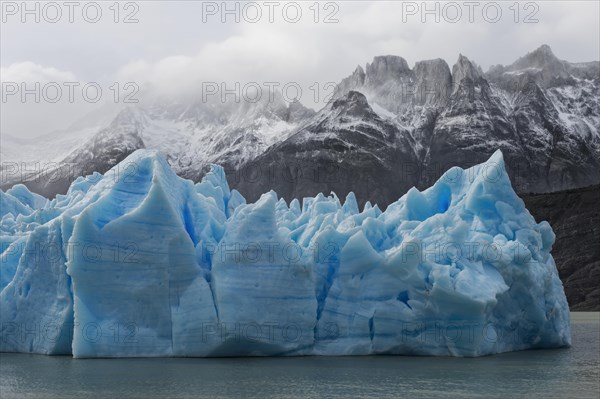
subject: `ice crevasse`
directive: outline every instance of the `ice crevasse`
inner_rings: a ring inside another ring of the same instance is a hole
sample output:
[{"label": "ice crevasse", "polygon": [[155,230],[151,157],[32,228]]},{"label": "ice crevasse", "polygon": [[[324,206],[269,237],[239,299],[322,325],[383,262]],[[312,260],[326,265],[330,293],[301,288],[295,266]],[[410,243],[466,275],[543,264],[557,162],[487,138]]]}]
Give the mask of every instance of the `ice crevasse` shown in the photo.
[{"label": "ice crevasse", "polygon": [[499,150],[486,162],[468,169],[451,168],[428,190],[412,189],[384,211],[368,204],[361,212],[351,192],[342,203],[334,193],[287,203],[271,191],[250,205],[237,190],[230,190],[223,169],[216,165],[197,185],[176,175],[158,151],[138,150],[104,175],[96,174],[74,180],[67,193],[49,201],[19,185],[1,194],[0,351],[71,355],[78,357],[343,355],[390,354],[456,356],[476,356],[534,348],[570,346],[569,308],[550,252],[556,236],[547,222],[536,223],[512,188]]}]

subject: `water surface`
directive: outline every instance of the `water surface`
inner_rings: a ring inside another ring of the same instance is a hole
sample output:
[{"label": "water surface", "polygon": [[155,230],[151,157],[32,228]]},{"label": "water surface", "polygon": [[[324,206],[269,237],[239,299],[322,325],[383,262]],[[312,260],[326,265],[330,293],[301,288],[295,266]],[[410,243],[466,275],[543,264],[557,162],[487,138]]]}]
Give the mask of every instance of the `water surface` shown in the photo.
[{"label": "water surface", "polygon": [[588,313],[572,313],[573,347],[565,349],[525,351],[478,358],[448,358],[392,356],[346,357],[250,358],[198,359],[78,359],[21,354],[0,354],[0,398],[220,398],[391,398],[395,397],[462,398],[484,397],[489,398],[600,398],[600,312]]}]

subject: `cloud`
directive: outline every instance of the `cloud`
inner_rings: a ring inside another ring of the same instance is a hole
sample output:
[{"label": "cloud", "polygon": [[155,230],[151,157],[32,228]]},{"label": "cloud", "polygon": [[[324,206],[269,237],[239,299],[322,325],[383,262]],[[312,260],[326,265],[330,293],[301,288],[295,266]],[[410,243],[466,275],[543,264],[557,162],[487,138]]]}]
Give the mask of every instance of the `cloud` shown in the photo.
[{"label": "cloud", "polygon": [[[422,8],[422,2],[378,2],[332,2],[338,9],[324,9],[324,3],[320,2],[319,23],[314,23],[313,2],[302,2],[303,16],[298,23],[288,23],[277,12],[273,23],[266,21],[264,15],[260,22],[221,23],[219,15],[204,24],[201,17],[201,2],[182,2],[174,6],[166,2],[140,2],[139,23],[125,26],[104,21],[102,25],[78,24],[5,24],[1,40],[2,59],[15,61],[2,69],[2,79],[9,75],[15,80],[91,80],[100,82],[105,90],[112,83],[134,82],[140,87],[150,86],[166,96],[196,93],[202,82],[245,83],[298,83],[302,88],[301,102],[317,108],[327,95],[330,82],[338,82],[357,67],[371,61],[375,55],[392,54],[403,56],[412,65],[422,59],[443,58],[452,66],[461,52],[485,68],[495,64],[508,64],[544,43],[549,44],[559,58],[576,61],[600,59],[599,2],[545,1],[532,2],[538,9],[526,9],[523,2],[519,2],[518,24],[514,20],[513,2],[494,2],[502,7],[502,19],[493,23],[483,17],[482,10],[486,2],[481,2],[470,23],[464,1],[453,2],[461,7],[461,20],[453,23],[419,11],[408,16],[402,6],[411,3]],[[36,106],[29,107],[31,117],[21,122],[12,116],[2,122],[3,130],[27,135],[37,119],[36,131],[66,126],[76,110],[69,103],[65,110],[56,111],[62,118],[36,114]],[[339,23],[325,24],[322,19],[332,11]],[[538,23],[523,23],[524,18],[533,11]],[[46,37],[54,44],[50,50],[38,37]],[[439,3],[428,2],[427,8]],[[439,2],[440,10],[447,3]]]},{"label": "cloud", "polygon": [[102,97],[108,95],[105,90],[98,102],[87,101],[86,98],[95,100],[94,88],[90,87],[89,92],[84,96],[83,87],[90,82],[83,82],[72,72],[37,64],[33,62],[25,61],[0,68],[1,95],[2,107],[1,133],[19,137],[32,137],[47,133],[55,129],[68,126],[84,114],[95,108]]},{"label": "cloud", "polygon": [[28,61],[27,62],[15,63],[8,66],[0,68],[0,81],[5,82],[39,82],[43,83],[52,82],[57,82],[76,81],[75,75],[69,71],[64,71],[51,67],[47,67]]},{"label": "cloud", "polygon": [[[230,24],[230,35],[222,39],[200,42],[197,51],[186,55],[174,54],[153,61],[140,59],[122,66],[117,73],[119,80],[137,80],[140,85],[148,81],[165,93],[171,94],[196,89],[201,82],[278,82],[282,85],[297,81],[303,88],[303,102],[318,107],[310,87],[316,84],[322,88],[330,82],[337,82],[350,73],[359,64],[363,65],[377,55],[394,54],[404,56],[411,65],[422,59],[443,58],[452,66],[461,52],[476,61],[485,68],[498,63],[508,64],[544,43],[550,44],[558,55],[565,59],[598,58],[590,49],[598,47],[598,36],[584,34],[572,27],[582,22],[597,18],[598,4],[581,3],[575,6],[557,2],[538,2],[536,9],[522,8],[518,12],[508,8],[513,4],[501,3],[501,18],[493,22],[494,11],[485,7],[485,2],[473,9],[471,22],[468,8],[459,2],[461,17],[455,24],[445,18],[450,12],[442,13],[444,2],[438,5],[440,20],[422,9],[408,15],[403,2],[341,2],[335,17],[340,21],[334,24],[314,23],[308,3],[304,4],[303,10],[305,17],[293,24],[279,18],[273,23],[246,23]],[[523,23],[528,16],[538,23]],[[412,2],[420,9],[422,2]]]}]

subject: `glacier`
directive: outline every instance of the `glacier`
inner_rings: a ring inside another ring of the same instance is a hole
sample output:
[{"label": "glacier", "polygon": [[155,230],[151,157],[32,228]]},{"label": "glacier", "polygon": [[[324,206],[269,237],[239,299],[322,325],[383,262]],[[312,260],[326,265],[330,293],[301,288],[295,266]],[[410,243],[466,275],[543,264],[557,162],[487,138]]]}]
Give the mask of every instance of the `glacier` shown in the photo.
[{"label": "glacier", "polygon": [[175,356],[180,357],[398,354],[402,355],[479,356],[526,349],[563,347],[571,344],[569,309],[551,252],[555,236],[548,222],[537,223],[513,190],[499,150],[486,162],[468,169],[450,168],[433,186],[421,192],[414,187],[384,211],[368,203],[361,212],[353,192],[342,201],[333,193],[287,202],[271,191],[252,204],[228,185],[224,168],[214,165],[199,184],[177,177],[159,151],[138,150],[104,174],[76,178],[66,193],[48,201],[20,184],[0,194],[1,277],[0,282],[0,351],[73,356],[77,358]]}]

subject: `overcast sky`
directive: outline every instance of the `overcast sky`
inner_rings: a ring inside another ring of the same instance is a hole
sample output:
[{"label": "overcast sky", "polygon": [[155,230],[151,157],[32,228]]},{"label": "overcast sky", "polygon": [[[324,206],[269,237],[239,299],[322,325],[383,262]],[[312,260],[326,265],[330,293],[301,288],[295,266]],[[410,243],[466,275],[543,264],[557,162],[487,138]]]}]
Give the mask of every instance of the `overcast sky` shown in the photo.
[{"label": "overcast sky", "polygon": [[[394,54],[405,58],[410,66],[422,59],[444,58],[451,67],[461,52],[487,70],[493,64],[508,64],[543,44],[548,44],[559,58],[574,62],[600,60],[600,10],[598,1],[556,1],[520,2],[516,8],[513,1],[483,2],[470,7],[464,2],[428,2],[427,6],[433,13],[425,14],[420,2],[321,2],[315,7],[312,2],[299,2],[288,6],[255,2],[251,6],[238,3],[240,23],[235,21],[235,13],[222,15],[221,2],[169,1],[121,2],[118,8],[109,8],[114,2],[78,3],[72,10],[58,2],[59,8],[35,2],[26,3],[33,13],[24,13],[20,2],[3,2],[0,49],[3,90],[0,132],[20,137],[32,137],[68,126],[87,112],[107,102],[114,102],[115,82],[120,89],[119,104],[132,87],[123,87],[128,81],[142,87],[150,83],[164,95],[183,92],[200,82],[278,82],[282,85],[296,81],[303,89],[300,101],[317,108],[314,97],[317,86],[321,92],[320,101],[328,89],[327,82],[337,82],[352,72],[358,64],[364,65],[377,55]],[[20,93],[6,94],[22,82],[31,88],[55,82],[36,104],[34,94],[27,95],[23,104]],[[83,84],[95,82],[103,91],[97,104],[85,100],[82,91]],[[73,104],[69,100],[69,89],[63,82],[82,82],[73,90]],[[57,85],[62,88],[62,97],[56,103],[54,90]],[[297,16],[295,4],[301,4],[301,16]],[[100,4],[101,16],[96,16],[96,4]],[[234,9],[236,3],[230,2],[227,7]],[[123,23],[127,17],[135,23]]]}]

